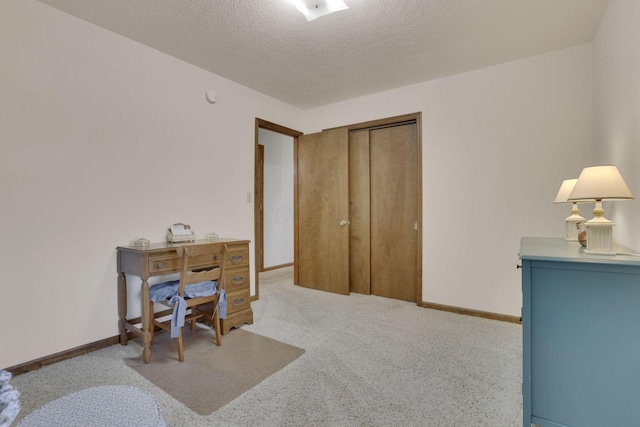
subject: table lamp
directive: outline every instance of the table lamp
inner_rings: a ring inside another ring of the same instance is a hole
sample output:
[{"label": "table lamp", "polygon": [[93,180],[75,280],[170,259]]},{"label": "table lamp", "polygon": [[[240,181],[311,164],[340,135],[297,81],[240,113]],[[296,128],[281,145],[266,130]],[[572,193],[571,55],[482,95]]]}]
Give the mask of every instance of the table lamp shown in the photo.
[{"label": "table lamp", "polygon": [[630,191],[616,167],[612,165],[603,165],[584,168],[568,198],[569,201],[578,201],[588,199],[595,199],[594,217],[585,223],[587,231],[587,242],[586,253],[604,255],[616,255],[613,249],[612,228],[614,223],[603,216],[604,212],[602,205],[602,200],[623,200],[634,199]]},{"label": "table lamp", "polygon": [[[578,241],[578,237],[579,229],[578,231],[579,224],[585,222],[585,218],[581,216],[577,205],[578,201],[569,201],[568,198],[572,191],[578,179],[568,179],[563,181],[554,201],[554,204],[572,204],[571,215],[566,218],[566,240],[571,241]],[[594,201],[592,200],[581,200],[580,202]]]}]

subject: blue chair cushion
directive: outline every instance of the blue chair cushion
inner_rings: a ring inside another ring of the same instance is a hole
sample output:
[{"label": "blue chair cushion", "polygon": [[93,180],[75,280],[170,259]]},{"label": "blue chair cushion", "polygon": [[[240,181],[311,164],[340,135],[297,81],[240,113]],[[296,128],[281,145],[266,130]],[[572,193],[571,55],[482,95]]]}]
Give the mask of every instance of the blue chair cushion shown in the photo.
[{"label": "blue chair cushion", "polygon": [[185,299],[214,295],[217,291],[220,295],[218,303],[219,311],[219,317],[223,319],[226,318],[227,304],[225,291],[223,289],[217,290],[217,281],[205,281],[187,285],[184,292],[184,299],[178,296],[179,280],[173,280],[154,285],[149,289],[150,300],[154,302],[158,302],[167,300],[174,305],[171,322],[171,338],[177,337],[178,329],[184,325],[184,319],[186,307]]},{"label": "blue chair cushion", "polygon": [[[158,302],[166,300],[170,300],[173,296],[177,294],[179,286],[179,280],[174,280],[160,283],[152,286],[149,292],[151,301]],[[186,298],[191,298],[214,295],[217,291],[217,281],[205,281],[192,284],[186,286],[184,296]]]}]

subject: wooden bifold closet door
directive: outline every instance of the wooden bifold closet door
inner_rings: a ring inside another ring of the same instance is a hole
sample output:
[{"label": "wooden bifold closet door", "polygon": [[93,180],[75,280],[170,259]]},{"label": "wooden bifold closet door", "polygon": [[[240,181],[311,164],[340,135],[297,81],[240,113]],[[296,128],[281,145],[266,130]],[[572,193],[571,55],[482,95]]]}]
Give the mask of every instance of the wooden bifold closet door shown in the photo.
[{"label": "wooden bifold closet door", "polygon": [[417,288],[420,282],[418,261],[419,245],[420,185],[418,127],[416,120],[394,124],[348,131],[346,127],[300,136],[297,151],[297,266],[296,285],[344,294],[355,292],[417,302]]}]

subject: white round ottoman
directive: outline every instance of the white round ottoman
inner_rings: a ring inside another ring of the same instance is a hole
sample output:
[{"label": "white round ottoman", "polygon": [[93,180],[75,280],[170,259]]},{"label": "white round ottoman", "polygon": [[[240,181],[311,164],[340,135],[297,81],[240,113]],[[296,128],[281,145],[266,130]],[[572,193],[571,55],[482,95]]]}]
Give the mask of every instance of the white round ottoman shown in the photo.
[{"label": "white round ottoman", "polygon": [[75,392],[45,404],[21,420],[17,427],[122,427],[126,426],[145,427],[166,427],[157,402],[154,396],[147,392],[132,386],[115,385],[94,387]]}]

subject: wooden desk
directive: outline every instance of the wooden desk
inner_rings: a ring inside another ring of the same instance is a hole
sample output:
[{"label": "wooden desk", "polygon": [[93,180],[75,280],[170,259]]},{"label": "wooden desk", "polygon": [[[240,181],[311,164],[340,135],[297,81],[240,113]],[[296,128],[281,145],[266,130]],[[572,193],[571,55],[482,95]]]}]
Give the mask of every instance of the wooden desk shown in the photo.
[{"label": "wooden desk", "polygon": [[[221,284],[227,294],[227,317],[221,320],[221,334],[227,334],[231,328],[238,327],[245,323],[253,324],[253,317],[250,302],[249,240],[219,239],[219,242],[198,241],[191,243],[154,243],[147,249],[136,249],[132,247],[117,247],[118,295],[118,306],[120,343],[125,346],[128,341],[127,330],[141,337],[144,349],[143,357],[146,364],[150,359],[150,335],[149,306],[143,302],[149,299],[149,277],[178,273],[180,269],[180,259],[175,251],[177,247],[188,245],[217,245],[221,251],[210,259],[198,260],[194,267],[203,268],[225,264],[225,273]],[[138,276],[141,280],[141,318],[127,319],[127,301],[126,274]],[[227,247],[225,259],[221,261],[220,254],[226,243]],[[155,313],[157,317],[171,313],[169,311]]]}]

